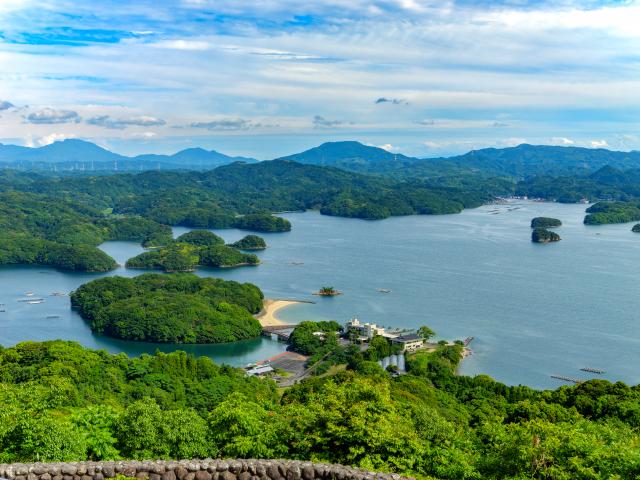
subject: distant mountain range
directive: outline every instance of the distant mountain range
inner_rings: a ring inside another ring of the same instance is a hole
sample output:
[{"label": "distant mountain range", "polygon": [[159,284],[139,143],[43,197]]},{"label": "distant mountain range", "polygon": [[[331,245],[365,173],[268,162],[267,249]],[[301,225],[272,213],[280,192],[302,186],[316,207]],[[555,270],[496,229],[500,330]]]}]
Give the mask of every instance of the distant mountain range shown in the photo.
[{"label": "distant mountain range", "polygon": [[97,170],[115,170],[122,171],[155,169],[159,167],[163,169],[190,169],[207,170],[238,161],[249,163],[256,163],[256,159],[244,157],[233,157],[214,151],[208,151],[201,148],[191,148],[183,150],[172,155],[165,155],[147,154],[130,157],[114,153],[90,142],[74,139],[69,139],[41,147],[35,148],[0,144],[0,164],[27,169],[37,169],[50,170],[54,169]]},{"label": "distant mountain range", "polygon": [[[570,147],[521,145],[502,149],[490,148],[471,151],[463,155],[445,158],[415,158],[353,141],[327,142],[303,152],[279,158],[281,160],[335,168],[356,172],[391,176],[406,179],[456,175],[506,176],[520,179],[540,175],[588,175],[606,166],[618,169],[640,169],[640,151],[622,152],[600,149]],[[9,167],[32,170],[132,171],[159,169],[168,170],[209,170],[235,162],[256,163],[257,159],[231,156],[215,151],[209,151],[199,148],[190,148],[171,155],[146,154],[130,157],[117,154],[89,142],[81,140],[70,139],[37,148],[0,144],[0,164]]]},{"label": "distant mountain range", "polygon": [[355,141],[326,143],[303,152],[281,158],[302,163],[335,167],[355,172],[383,174],[406,178],[425,177],[452,174],[482,174],[521,178],[540,175],[587,175],[605,166],[610,166],[620,169],[631,169],[640,168],[640,152],[620,152],[603,149],[593,149],[576,147],[538,146],[524,144],[514,147],[500,149],[490,148],[471,151],[463,155],[445,158],[436,158],[422,159],[392,153],[380,148],[368,146]]}]

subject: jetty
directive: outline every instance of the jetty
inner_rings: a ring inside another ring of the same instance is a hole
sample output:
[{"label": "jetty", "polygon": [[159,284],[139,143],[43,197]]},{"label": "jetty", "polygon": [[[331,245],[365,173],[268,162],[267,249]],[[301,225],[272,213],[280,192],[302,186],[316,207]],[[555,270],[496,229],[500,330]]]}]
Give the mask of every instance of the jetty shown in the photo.
[{"label": "jetty", "polygon": [[463,340],[463,344],[466,348],[474,339],[474,338],[475,337],[471,336],[466,338]]},{"label": "jetty", "polygon": [[598,374],[604,374],[605,372],[604,370],[586,367],[582,368],[580,368],[581,371]]},{"label": "jetty", "polygon": [[571,382],[577,384],[583,383],[585,381],[583,380],[574,378],[566,376],[560,375],[550,375],[550,377],[556,379],[564,381]]}]

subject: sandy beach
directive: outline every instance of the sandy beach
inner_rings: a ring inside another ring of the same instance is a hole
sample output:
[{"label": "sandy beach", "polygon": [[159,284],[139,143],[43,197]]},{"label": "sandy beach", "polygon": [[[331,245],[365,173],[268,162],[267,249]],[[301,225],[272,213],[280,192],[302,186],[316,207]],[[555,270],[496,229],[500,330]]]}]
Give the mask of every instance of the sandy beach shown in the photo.
[{"label": "sandy beach", "polygon": [[281,310],[289,306],[301,303],[303,302],[288,300],[266,299],[265,298],[262,311],[256,315],[256,320],[257,318],[263,327],[283,325],[287,323],[277,318],[277,313]]}]

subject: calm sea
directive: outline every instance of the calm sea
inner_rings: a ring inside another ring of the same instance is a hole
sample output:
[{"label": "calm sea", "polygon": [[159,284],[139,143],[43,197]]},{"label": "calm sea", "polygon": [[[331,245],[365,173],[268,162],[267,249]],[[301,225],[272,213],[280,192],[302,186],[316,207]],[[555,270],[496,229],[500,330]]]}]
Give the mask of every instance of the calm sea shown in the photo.
[{"label": "calm sea", "polygon": [[[521,384],[550,389],[563,383],[549,377],[554,374],[578,378],[600,377],[635,384],[640,381],[640,322],[637,317],[640,311],[640,234],[631,233],[631,225],[583,226],[584,206],[515,201],[505,205],[485,206],[455,215],[398,217],[376,222],[322,216],[316,212],[285,214],[294,226],[292,232],[264,235],[270,247],[259,254],[262,265],[226,270],[200,270],[198,274],[255,283],[270,297],[315,301],[283,309],[280,316],[284,321],[331,319],[343,322],[352,317],[390,327],[417,327],[428,324],[443,340],[473,336],[473,355],[462,362],[462,374],[487,374],[507,384]],[[2,267],[0,275],[0,310],[0,341],[4,346],[27,340],[71,339],[90,347],[131,354],[180,349],[238,366],[282,352],[283,344],[266,339],[211,346],[158,345],[118,341],[93,334],[83,320],[70,309],[68,297],[51,297],[53,291],[67,292],[100,275],[72,274],[40,267]],[[562,219],[561,242],[545,245],[531,244],[529,222],[534,216],[550,216]],[[120,263],[143,250],[139,245],[127,242],[109,242],[102,247]],[[322,286],[332,286],[344,292],[343,296],[321,299],[310,294]],[[215,231],[231,243],[247,233],[236,230]],[[46,302],[35,306],[18,301],[29,291]],[[604,369],[604,376],[580,372],[581,367]],[[132,276],[141,273],[120,268],[111,274]],[[176,236],[188,230],[176,227]]]}]

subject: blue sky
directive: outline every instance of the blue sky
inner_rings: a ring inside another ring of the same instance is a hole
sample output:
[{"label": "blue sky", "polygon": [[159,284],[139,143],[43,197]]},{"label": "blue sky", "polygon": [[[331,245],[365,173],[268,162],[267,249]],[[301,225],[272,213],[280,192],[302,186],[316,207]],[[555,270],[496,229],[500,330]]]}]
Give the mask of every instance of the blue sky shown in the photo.
[{"label": "blue sky", "polygon": [[0,4],[0,142],[36,146],[67,138],[84,138],[121,153],[170,152],[197,145],[229,153],[271,158],[314,146],[324,141],[352,139],[415,156],[427,157],[456,154],[483,147],[502,147],[526,143],[605,147],[622,150],[640,149],[640,1],[529,1],[335,0],[302,2],[290,0],[189,0],[162,1],[2,0]]}]

